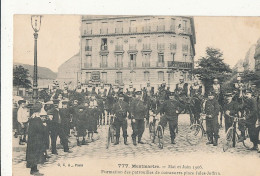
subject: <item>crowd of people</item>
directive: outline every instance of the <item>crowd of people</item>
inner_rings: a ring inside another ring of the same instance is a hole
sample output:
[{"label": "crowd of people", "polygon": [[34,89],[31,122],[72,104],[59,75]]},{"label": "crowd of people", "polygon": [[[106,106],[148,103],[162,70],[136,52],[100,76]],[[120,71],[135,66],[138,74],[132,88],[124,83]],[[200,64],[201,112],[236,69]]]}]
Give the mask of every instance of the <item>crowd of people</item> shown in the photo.
[{"label": "crowd of people", "polygon": [[90,85],[85,89],[79,87],[75,90],[69,90],[67,84],[60,90],[59,85],[55,85],[52,90],[48,90],[46,98],[30,104],[23,100],[18,101],[19,107],[17,113],[17,134],[19,137],[19,145],[24,145],[27,141],[27,148],[26,155],[27,167],[31,169],[31,174],[38,173],[37,164],[43,163],[50,156],[46,153],[49,148],[49,137],[51,140],[51,153],[58,155],[56,147],[57,136],[59,136],[64,152],[71,152],[68,144],[73,131],[76,138],[78,146],[85,145],[93,140],[94,135],[98,133],[98,126],[114,124],[116,131],[116,136],[115,145],[119,144],[121,127],[123,134],[124,144],[128,146],[127,119],[131,119],[132,133],[131,138],[134,146],[145,143],[142,140],[142,136],[145,130],[145,120],[149,121],[150,113],[160,116],[160,124],[165,128],[168,123],[172,145],[175,144],[176,131],[178,128],[178,117],[180,113],[188,113],[190,116],[190,124],[199,123],[200,115],[206,113],[206,130],[208,138],[208,144],[218,145],[219,129],[222,124],[222,114],[224,117],[225,131],[232,125],[234,115],[245,118],[239,122],[239,130],[241,131],[240,142],[245,138],[245,128],[248,128],[251,141],[254,145],[253,150],[258,150],[258,146],[259,128],[257,128],[257,118],[259,121],[259,94],[254,88],[246,89],[241,81],[239,76],[232,90],[228,91],[223,91],[217,79],[214,79],[211,87],[202,94],[202,86],[197,82],[191,85],[186,84],[182,78],[176,86],[175,90],[171,92],[164,82],[156,92],[149,84],[140,90],[136,90],[131,86],[125,90],[123,87],[105,87],[102,85],[98,88]]}]

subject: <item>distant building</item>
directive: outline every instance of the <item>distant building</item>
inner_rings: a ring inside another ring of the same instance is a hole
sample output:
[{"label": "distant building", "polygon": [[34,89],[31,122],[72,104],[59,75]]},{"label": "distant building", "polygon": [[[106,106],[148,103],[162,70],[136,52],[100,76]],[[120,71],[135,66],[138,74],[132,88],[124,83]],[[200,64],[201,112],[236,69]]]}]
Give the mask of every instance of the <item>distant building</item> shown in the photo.
[{"label": "distant building", "polygon": [[81,25],[81,46],[80,50],[81,68],[81,84],[87,84],[91,81],[98,85],[101,81],[106,84],[112,84],[127,85],[132,84],[136,86],[146,86],[146,83],[150,82],[150,85],[156,88],[163,82],[172,87],[179,82],[179,78],[183,77],[187,82],[192,80],[192,71],[194,67],[195,45],[196,41],[193,17],[154,16],[82,16]]},{"label": "distant building", "polygon": [[255,62],[255,69],[256,73],[260,75],[260,39],[258,39],[256,47],[254,56]]},{"label": "distant building", "polygon": [[252,45],[246,54],[243,64],[244,70],[251,71],[255,71],[255,61],[254,57],[256,46],[257,45]]},{"label": "distant building", "polygon": [[77,54],[72,57],[69,59],[58,68],[58,71],[57,80],[60,84],[61,88],[64,84],[64,83],[68,84],[70,89],[74,89],[77,85],[77,83],[80,79],[80,56],[78,52]]}]

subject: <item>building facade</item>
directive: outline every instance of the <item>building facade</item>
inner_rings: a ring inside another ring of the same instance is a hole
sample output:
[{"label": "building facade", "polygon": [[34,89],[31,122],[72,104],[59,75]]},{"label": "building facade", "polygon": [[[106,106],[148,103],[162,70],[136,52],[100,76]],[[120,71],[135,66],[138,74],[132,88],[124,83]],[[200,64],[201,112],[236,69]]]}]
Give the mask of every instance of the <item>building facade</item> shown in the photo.
[{"label": "building facade", "polygon": [[196,41],[193,17],[150,16],[82,16],[81,25],[81,47],[80,51],[81,61],[81,84],[88,84],[90,81],[98,83],[126,85],[132,84],[136,86],[144,87],[149,82],[151,86],[157,88],[161,83],[165,82],[170,87],[174,87],[182,76],[186,82],[192,81],[192,71],[194,67],[195,45]]},{"label": "building facade", "polygon": [[260,75],[260,39],[258,39],[256,46],[254,58],[255,60],[255,70],[258,75]]}]

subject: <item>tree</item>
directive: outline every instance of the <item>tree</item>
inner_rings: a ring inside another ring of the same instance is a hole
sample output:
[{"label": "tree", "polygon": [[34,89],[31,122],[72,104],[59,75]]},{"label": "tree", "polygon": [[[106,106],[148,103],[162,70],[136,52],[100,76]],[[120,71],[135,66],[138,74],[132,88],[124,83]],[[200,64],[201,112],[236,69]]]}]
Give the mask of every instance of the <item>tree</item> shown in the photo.
[{"label": "tree", "polygon": [[19,90],[19,87],[27,88],[31,88],[31,81],[27,78],[29,78],[29,73],[28,69],[24,68],[23,66],[19,65],[20,66],[15,66],[15,68],[13,70],[13,85],[18,87]]},{"label": "tree", "polygon": [[249,83],[254,84],[258,87],[260,87],[260,75],[259,75],[252,71],[246,70],[245,70],[242,75],[243,75],[242,78],[242,79],[245,83]]},{"label": "tree", "polygon": [[219,80],[220,82],[221,83],[229,79],[231,75],[232,71],[229,66],[223,62],[223,54],[219,49],[207,47],[206,50],[206,56],[200,58],[198,64],[198,68],[194,69],[194,74],[199,77],[199,78],[203,83],[205,87],[205,90],[208,91],[210,86],[213,84],[213,81],[215,78]]}]

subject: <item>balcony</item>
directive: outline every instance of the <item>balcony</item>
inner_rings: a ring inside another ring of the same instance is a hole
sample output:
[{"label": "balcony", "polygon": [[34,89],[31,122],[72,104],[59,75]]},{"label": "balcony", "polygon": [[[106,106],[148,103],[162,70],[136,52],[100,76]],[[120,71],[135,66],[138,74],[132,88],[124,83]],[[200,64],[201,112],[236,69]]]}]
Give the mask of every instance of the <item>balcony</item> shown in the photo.
[{"label": "balcony", "polygon": [[146,61],[148,62],[142,62],[142,67],[145,67],[146,68],[150,67],[150,62]]},{"label": "balcony", "polygon": [[142,28],[142,30],[144,33],[151,32],[151,26],[146,26]]},{"label": "balcony", "polygon": [[92,46],[85,46],[85,51],[92,51]]},{"label": "balcony", "polygon": [[174,68],[185,69],[192,69],[193,64],[192,63],[184,62],[169,61],[168,62],[168,67]]},{"label": "balcony", "polygon": [[92,63],[84,63],[83,67],[84,65],[84,68],[92,68]]},{"label": "balcony", "polygon": [[164,67],[164,62],[157,62],[157,67]]},{"label": "balcony", "polygon": [[101,45],[101,51],[107,51],[108,49],[107,45]]}]

